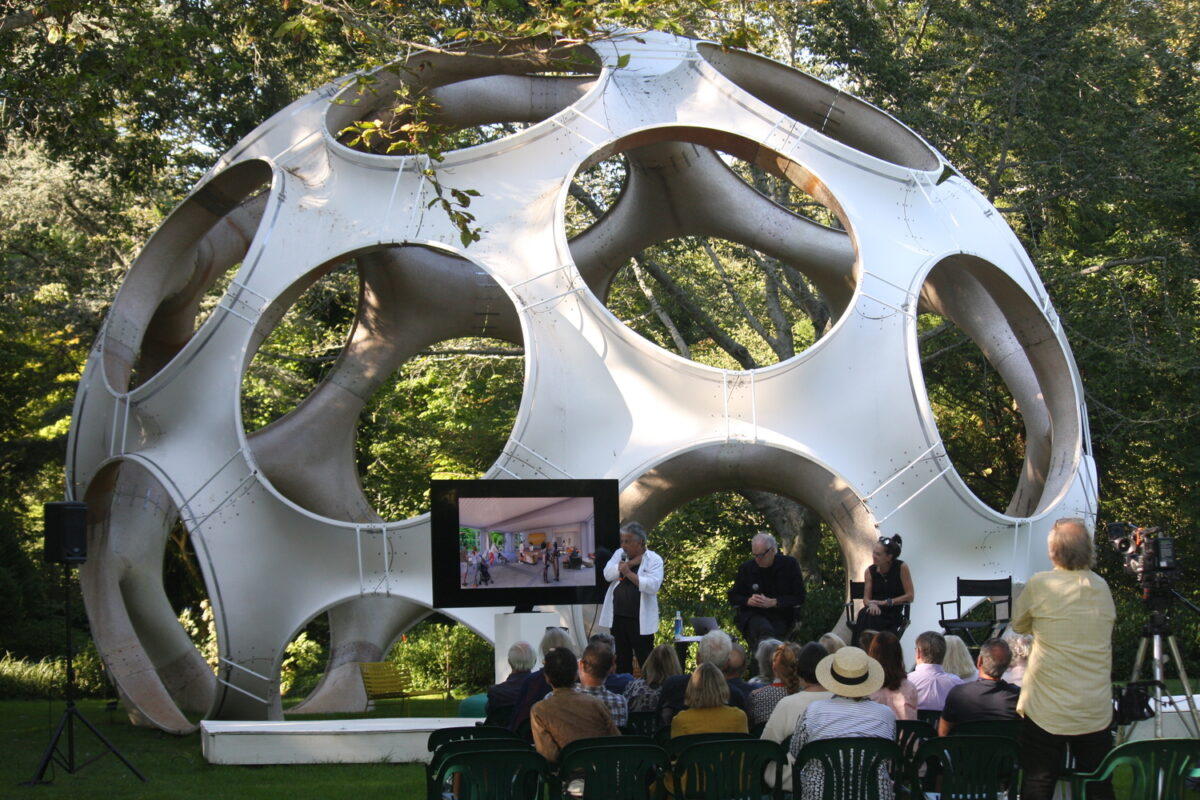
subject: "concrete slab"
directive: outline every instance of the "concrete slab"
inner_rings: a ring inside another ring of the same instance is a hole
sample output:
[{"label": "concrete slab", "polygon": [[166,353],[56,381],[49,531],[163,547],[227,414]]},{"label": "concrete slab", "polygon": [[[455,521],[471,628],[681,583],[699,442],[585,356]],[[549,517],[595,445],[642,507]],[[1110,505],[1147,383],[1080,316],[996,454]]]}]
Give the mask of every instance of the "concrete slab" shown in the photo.
[{"label": "concrete slab", "polygon": [[448,718],[399,718],[277,722],[204,720],[201,724],[202,754],[211,764],[240,765],[335,763],[427,763],[429,759],[426,743],[430,732],[443,728],[475,725],[476,719],[452,717]]}]

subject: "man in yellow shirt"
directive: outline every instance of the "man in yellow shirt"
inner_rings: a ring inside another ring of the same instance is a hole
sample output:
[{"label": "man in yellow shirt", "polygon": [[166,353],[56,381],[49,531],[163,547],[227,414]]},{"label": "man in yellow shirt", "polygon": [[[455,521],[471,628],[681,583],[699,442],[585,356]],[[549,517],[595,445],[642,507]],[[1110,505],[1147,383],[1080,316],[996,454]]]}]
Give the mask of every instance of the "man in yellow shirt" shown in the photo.
[{"label": "man in yellow shirt", "polygon": [[1051,800],[1064,760],[1064,751],[1069,745],[1078,770],[1093,771],[1111,747],[1111,639],[1116,610],[1107,583],[1091,569],[1095,557],[1092,539],[1081,518],[1057,520],[1047,539],[1049,554],[1054,570],[1033,574],[1016,601],[1012,629],[1019,633],[1033,633],[1034,641],[1017,707],[1024,721],[1021,738],[1022,800]]}]

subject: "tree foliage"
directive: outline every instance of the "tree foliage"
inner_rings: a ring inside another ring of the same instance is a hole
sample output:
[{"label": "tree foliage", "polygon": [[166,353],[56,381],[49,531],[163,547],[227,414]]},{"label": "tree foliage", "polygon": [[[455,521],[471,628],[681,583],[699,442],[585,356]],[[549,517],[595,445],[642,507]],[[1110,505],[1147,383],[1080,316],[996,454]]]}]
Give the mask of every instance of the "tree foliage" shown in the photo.
[{"label": "tree foliage", "polygon": [[[40,504],[61,497],[61,472],[73,390],[108,304],[137,248],[211,161],[276,110],[328,79],[421,51],[452,51],[466,42],[487,43],[503,58],[518,40],[538,35],[549,66],[570,45],[609,35],[610,26],[660,28],[741,45],[823,76],[890,111],[934,143],[1000,210],[1041,271],[1082,372],[1101,484],[1101,518],[1159,524],[1178,537],[1181,591],[1198,600],[1200,477],[1197,239],[1200,235],[1199,10],[1181,0],[1137,4],[1112,0],[988,0],[917,4],[832,0],[819,3],[483,0],[399,2],[318,1],[0,2],[0,267],[3,271],[0,354],[6,377],[0,456],[0,648],[37,657],[55,651],[53,576],[40,561]],[[717,367],[748,368],[790,358],[820,337],[831,323],[828,309],[807,283],[761,254],[722,241],[691,238],[660,243],[640,254],[618,275],[607,303],[619,318],[664,348]],[[521,400],[521,353],[488,341],[443,343],[407,363],[372,400],[358,425],[358,465],[370,498],[383,516],[396,519],[422,511],[429,476],[480,474],[499,453]],[[669,561],[663,608],[722,612],[722,592],[756,528],[773,526],[789,550],[805,559],[807,575],[834,587],[826,603],[818,588],[811,603],[832,626],[843,576],[838,548],[818,519],[768,497],[730,494],[705,498],[676,511],[655,532]],[[958,470],[981,499],[1003,508],[1023,456],[1021,417],[988,364],[965,336],[933,317],[922,319],[922,363],[941,431]],[[357,277],[349,267],[310,290],[262,348],[243,387],[246,427],[259,428],[292,408],[321,380],[344,340],[357,296]],[[619,159],[580,176],[573,190],[571,231],[583,230],[612,200],[624,179]],[[835,222],[816,202],[735,163],[745,181],[776,200],[827,225]],[[1134,585],[1112,554],[1102,554],[1100,568],[1115,588],[1124,622],[1143,617]],[[1193,662],[1199,654],[1197,623],[1184,617],[1177,631]],[[447,187],[447,212],[466,209],[470,187]],[[418,144],[434,152],[456,146],[451,130]],[[1135,623],[1129,622],[1117,657],[1123,672]]]}]

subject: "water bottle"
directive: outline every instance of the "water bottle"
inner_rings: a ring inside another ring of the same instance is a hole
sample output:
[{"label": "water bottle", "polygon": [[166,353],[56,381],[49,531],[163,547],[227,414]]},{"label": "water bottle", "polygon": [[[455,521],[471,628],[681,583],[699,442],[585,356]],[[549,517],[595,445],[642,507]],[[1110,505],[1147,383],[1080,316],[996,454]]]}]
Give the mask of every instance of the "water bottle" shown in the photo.
[{"label": "water bottle", "polygon": [[674,634],[677,639],[683,635],[683,620],[680,611],[676,611],[674,622]]}]

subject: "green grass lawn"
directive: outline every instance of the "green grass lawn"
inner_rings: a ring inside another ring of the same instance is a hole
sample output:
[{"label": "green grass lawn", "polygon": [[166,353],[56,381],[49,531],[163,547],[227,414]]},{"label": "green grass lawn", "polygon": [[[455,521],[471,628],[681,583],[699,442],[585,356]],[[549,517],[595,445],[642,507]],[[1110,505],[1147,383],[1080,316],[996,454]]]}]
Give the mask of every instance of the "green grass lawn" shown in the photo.
[{"label": "green grass lawn", "polygon": [[[424,796],[424,771],[422,765],[354,764],[254,766],[220,766],[208,764],[201,755],[200,733],[179,737],[131,725],[122,711],[107,711],[104,700],[83,700],[77,705],[87,719],[149,780],[143,784],[80,723],[75,724],[76,765],[102,753],[102,757],[71,775],[53,763],[45,775],[52,783],[29,787],[19,785],[33,776],[66,705],[61,701],[30,701],[0,700],[0,798],[68,798],[75,800],[141,798],[183,798],[209,800],[260,798],[328,798],[405,800]],[[414,716],[454,715],[453,703],[416,700],[406,709]],[[388,702],[369,716],[401,716],[401,704]],[[61,752],[67,753],[66,734],[61,738]]]}]

